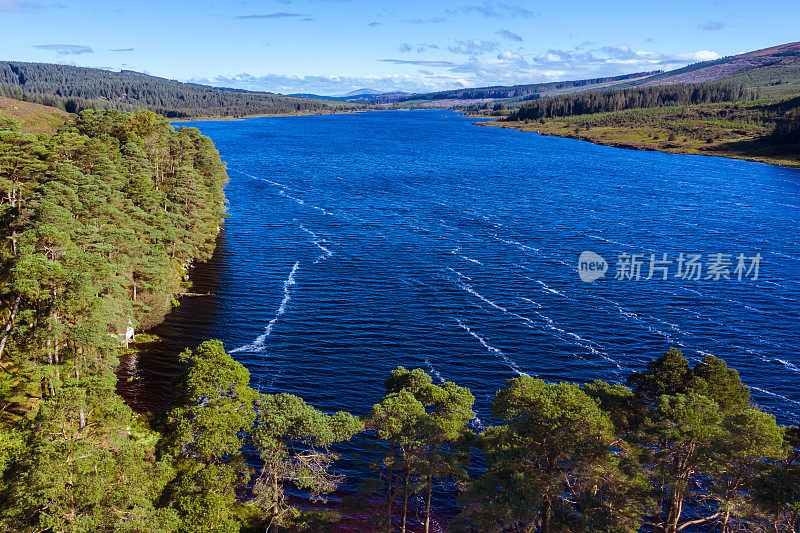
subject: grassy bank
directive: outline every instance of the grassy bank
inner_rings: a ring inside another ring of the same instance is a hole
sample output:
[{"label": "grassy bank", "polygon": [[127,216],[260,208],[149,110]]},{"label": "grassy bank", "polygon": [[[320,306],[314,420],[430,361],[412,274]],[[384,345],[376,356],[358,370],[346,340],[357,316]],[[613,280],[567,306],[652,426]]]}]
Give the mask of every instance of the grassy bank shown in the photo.
[{"label": "grassy bank", "polygon": [[775,125],[775,111],[770,105],[748,104],[719,104],[638,109],[527,121],[495,121],[479,123],[484,126],[508,128],[547,135],[579,139],[602,145],[633,149],[658,151],[670,153],[719,156],[780,165],[800,167],[800,143],[783,143],[772,136]]},{"label": "grassy bank", "polygon": [[16,122],[23,133],[45,133],[50,134],[54,133],[56,129],[68,119],[69,114],[62,110],[55,108],[34,103],[21,101],[4,97],[0,97],[0,118],[10,119]]}]

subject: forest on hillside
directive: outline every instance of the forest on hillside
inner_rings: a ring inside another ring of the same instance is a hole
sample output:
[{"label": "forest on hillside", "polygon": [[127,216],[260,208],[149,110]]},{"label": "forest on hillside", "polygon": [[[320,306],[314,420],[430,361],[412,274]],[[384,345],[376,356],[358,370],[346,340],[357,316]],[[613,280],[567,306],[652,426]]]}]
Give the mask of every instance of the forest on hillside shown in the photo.
[{"label": "forest on hillside", "polygon": [[356,109],[356,105],[264,93],[212,87],[198,84],[184,83],[130,71],[115,72],[98,69],[40,63],[0,62],[0,96],[52,106],[73,113],[88,109],[132,111],[147,109],[170,118],[184,118],[204,116],[225,116],[238,117],[263,114],[290,114],[350,109]]},{"label": "forest on hillside", "polygon": [[754,98],[755,94],[743,87],[729,84],[677,84],[673,85],[642,87],[580,93],[553,97],[527,102],[509,114],[508,119],[513,121],[526,120],[533,120],[636,109],[743,101]]},{"label": "forest on hillside", "polygon": [[407,96],[397,101],[456,99],[460,100],[481,99],[500,99],[513,98],[536,99],[543,93],[569,89],[588,89],[595,85],[599,85],[613,82],[629,80],[657,74],[662,71],[654,71],[640,72],[610,77],[588,79],[507,86],[496,86],[459,89]]}]

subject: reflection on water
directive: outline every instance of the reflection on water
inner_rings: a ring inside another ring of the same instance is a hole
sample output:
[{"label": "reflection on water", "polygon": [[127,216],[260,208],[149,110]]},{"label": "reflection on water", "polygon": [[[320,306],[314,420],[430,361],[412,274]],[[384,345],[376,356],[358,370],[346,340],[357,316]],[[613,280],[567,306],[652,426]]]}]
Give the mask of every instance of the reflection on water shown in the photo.
[{"label": "reflection on water", "polygon": [[169,403],[171,380],[182,370],[177,356],[187,348],[192,348],[212,337],[212,328],[217,307],[220,260],[226,245],[224,229],[218,237],[214,255],[208,262],[195,264],[190,272],[190,278],[193,283],[190,293],[208,295],[181,297],[181,305],[170,312],[162,323],[148,332],[161,337],[161,341],[139,345],[139,352],[122,358],[117,373],[118,380],[117,391],[134,410],[141,412],[157,413],[163,411]]}]

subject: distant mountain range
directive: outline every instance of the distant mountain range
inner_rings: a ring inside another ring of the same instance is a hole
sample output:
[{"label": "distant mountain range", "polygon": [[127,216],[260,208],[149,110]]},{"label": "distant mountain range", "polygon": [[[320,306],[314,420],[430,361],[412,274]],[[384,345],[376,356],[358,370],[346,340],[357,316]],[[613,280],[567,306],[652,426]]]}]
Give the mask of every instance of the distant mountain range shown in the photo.
[{"label": "distant mountain range", "polygon": [[384,103],[401,101],[406,98],[413,97],[414,93],[400,92],[382,92],[372,89],[364,88],[340,95],[321,95],[310,93],[297,93],[289,94],[288,96],[345,102],[375,104],[376,103]]}]

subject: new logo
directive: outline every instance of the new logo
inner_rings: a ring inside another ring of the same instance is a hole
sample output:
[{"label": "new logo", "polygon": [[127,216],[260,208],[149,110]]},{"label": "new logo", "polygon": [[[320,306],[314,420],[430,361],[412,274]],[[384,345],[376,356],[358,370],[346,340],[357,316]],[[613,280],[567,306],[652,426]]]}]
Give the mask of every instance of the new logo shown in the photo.
[{"label": "new logo", "polygon": [[585,251],[580,254],[578,262],[578,271],[580,279],[585,282],[592,282],[604,276],[608,269],[608,263],[602,256],[590,251]]}]

